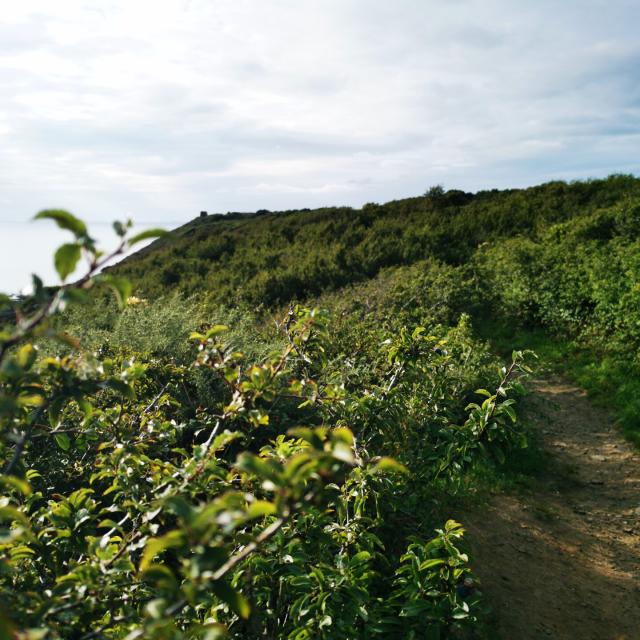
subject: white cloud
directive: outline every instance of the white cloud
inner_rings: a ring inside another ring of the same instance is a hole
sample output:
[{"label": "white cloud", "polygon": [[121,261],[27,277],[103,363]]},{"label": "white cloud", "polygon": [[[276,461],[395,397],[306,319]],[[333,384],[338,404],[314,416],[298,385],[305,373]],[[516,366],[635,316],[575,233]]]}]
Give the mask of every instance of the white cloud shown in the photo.
[{"label": "white cloud", "polygon": [[108,220],[130,211],[138,220],[189,219],[201,209],[217,211],[361,203],[414,195],[435,182],[467,189],[528,184],[555,177],[574,177],[640,170],[636,152],[640,118],[640,50],[635,31],[640,18],[639,4],[630,0],[550,2],[383,0],[145,0],[108,2],[27,0],[3,6],[3,25],[0,29],[0,219],[24,219],[43,206],[65,206],[84,216]]}]

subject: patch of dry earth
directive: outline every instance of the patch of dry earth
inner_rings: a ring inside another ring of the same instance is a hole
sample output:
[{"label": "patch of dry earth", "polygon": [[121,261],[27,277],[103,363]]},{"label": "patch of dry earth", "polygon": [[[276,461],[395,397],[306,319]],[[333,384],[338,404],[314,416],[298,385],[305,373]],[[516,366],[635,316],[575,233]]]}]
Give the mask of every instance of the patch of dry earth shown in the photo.
[{"label": "patch of dry earth", "polygon": [[542,446],[551,455],[550,473],[527,496],[495,495],[487,506],[458,516],[469,532],[468,539],[474,558],[474,569],[481,578],[485,595],[495,611],[496,625],[503,640],[535,640],[549,638],[561,640],[640,640],[640,455],[616,430],[609,414],[591,404],[581,389],[560,380],[540,380],[533,383],[532,392],[525,404],[527,418],[541,434]]}]

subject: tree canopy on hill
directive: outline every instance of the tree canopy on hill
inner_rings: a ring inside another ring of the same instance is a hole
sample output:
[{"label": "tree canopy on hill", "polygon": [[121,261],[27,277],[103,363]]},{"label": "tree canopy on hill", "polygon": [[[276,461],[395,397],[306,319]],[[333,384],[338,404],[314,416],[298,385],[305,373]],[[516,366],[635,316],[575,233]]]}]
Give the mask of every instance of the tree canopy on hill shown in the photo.
[{"label": "tree canopy on hill", "polygon": [[426,258],[435,258],[453,266],[467,262],[481,243],[519,235],[534,237],[549,225],[587,216],[595,211],[640,195],[640,179],[625,175],[614,175],[606,179],[567,183],[556,181],[527,189],[491,190],[472,194],[457,190],[429,190],[425,195],[381,204],[368,203],[360,209],[343,207],[244,215],[199,217],[115,267],[117,274],[131,277],[141,294],[157,296],[173,290],[188,294],[205,291],[208,298],[216,302],[241,302],[268,306],[306,297],[371,278],[387,267],[412,264]]}]

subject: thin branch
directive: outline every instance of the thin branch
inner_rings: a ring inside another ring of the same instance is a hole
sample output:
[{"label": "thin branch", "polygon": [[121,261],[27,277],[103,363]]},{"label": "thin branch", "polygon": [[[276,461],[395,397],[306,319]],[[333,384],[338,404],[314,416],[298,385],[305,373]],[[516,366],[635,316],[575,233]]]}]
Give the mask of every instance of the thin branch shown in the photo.
[{"label": "thin branch", "polygon": [[141,531],[136,531],[129,538],[121,547],[115,555],[108,561],[102,565],[102,569],[109,569],[127,550],[130,544],[136,540],[141,536]]},{"label": "thin branch", "polygon": [[[125,616],[117,616],[105,624],[91,632],[88,633],[80,637],[80,640],[88,640],[99,637],[105,631],[113,624],[123,622],[128,618]],[[130,638],[133,636],[127,636]]]},{"label": "thin branch", "polygon": [[[229,558],[213,575],[211,579],[215,581],[222,579],[233,568],[257,549],[259,545],[271,538],[285,523],[288,519],[289,515],[280,517],[276,520],[259,534],[253,541],[245,546],[237,553]],[[178,613],[188,602],[183,598],[178,601],[165,612],[167,617],[171,617]]]},{"label": "thin branch", "polygon": [[[74,288],[80,289],[85,287],[95,273],[108,263],[112,259],[122,253],[126,245],[124,238],[117,248],[101,260],[95,260],[90,264],[88,272],[78,281],[62,285],[44,306],[29,319],[24,326],[17,328],[15,333],[6,340],[0,343],[0,364],[10,348],[16,345],[57,309],[64,293],[68,290]],[[8,475],[17,464],[31,435],[34,423],[39,419],[48,404],[41,407],[25,430],[14,451],[12,458],[5,466],[2,473]]]},{"label": "thin branch", "polygon": [[144,414],[151,412],[155,407],[158,402],[166,391],[169,386],[168,381],[161,389],[151,402],[142,412]]},{"label": "thin branch", "polygon": [[220,580],[224,575],[235,567],[239,563],[257,549],[258,546],[272,537],[284,524],[287,520],[289,516],[284,516],[279,518],[266,528],[250,543],[245,546],[237,553],[229,558],[213,575],[212,580]]},{"label": "thin branch", "polygon": [[68,290],[74,288],[80,289],[85,287],[94,274],[104,266],[111,260],[123,252],[127,242],[123,240],[116,249],[101,260],[92,262],[87,273],[78,281],[60,286],[46,304],[44,304],[38,312],[11,336],[0,344],[0,363],[9,349],[17,344],[50,315],[55,311],[61,300],[64,293]]}]

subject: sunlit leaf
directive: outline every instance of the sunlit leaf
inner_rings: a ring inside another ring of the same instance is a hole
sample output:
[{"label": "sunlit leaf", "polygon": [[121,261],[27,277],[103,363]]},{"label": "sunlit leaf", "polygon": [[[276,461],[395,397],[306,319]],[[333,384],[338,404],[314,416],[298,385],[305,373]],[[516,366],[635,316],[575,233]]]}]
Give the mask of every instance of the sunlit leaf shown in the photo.
[{"label": "sunlit leaf", "polygon": [[385,473],[389,472],[396,473],[401,473],[405,474],[408,473],[408,469],[403,465],[397,461],[389,457],[383,457],[375,463],[371,470],[372,473]]},{"label": "sunlit leaf", "polygon": [[170,532],[159,538],[151,538],[146,545],[139,565],[139,569],[142,573],[150,566],[153,559],[164,551],[169,549],[181,547],[184,543],[184,532],[177,530]]},{"label": "sunlit leaf", "polygon": [[57,444],[62,450],[67,451],[71,448],[71,442],[67,434],[63,433],[59,433],[54,435],[55,440]]},{"label": "sunlit leaf", "polygon": [[85,224],[80,220],[67,211],[59,209],[51,209],[41,211],[36,215],[34,219],[52,219],[62,229],[68,230],[70,231],[79,238],[87,235],[87,229]]},{"label": "sunlit leaf", "polygon": [[55,267],[62,281],[65,281],[68,276],[75,271],[78,262],[81,256],[81,248],[79,244],[75,243],[61,245],[57,250],[54,257]]},{"label": "sunlit leaf", "polygon": [[167,231],[160,228],[152,228],[139,233],[129,238],[128,243],[130,247],[142,241],[149,239],[161,237],[168,235]]}]

